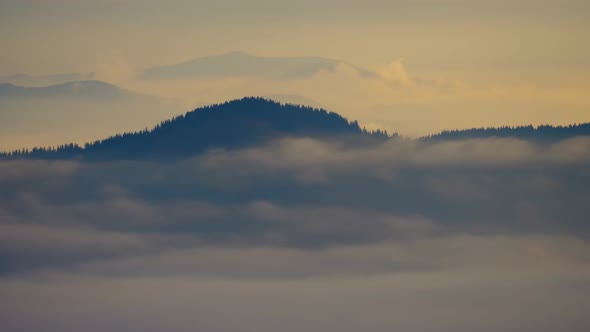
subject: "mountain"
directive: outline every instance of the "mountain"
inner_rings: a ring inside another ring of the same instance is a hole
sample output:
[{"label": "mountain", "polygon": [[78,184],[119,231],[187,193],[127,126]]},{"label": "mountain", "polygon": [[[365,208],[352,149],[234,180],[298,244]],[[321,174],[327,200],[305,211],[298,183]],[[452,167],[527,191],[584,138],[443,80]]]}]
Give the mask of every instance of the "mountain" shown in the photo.
[{"label": "mountain", "polygon": [[118,135],[99,141],[86,144],[83,148],[73,144],[63,146],[57,149],[34,149],[30,152],[13,154],[13,157],[20,157],[50,159],[65,159],[80,158],[88,160],[181,158],[193,156],[207,150],[217,148],[233,149],[255,145],[286,137],[307,137],[321,139],[355,137],[357,142],[364,139],[368,142],[373,140],[382,141],[388,137],[386,133],[379,131],[370,133],[360,128],[357,122],[351,122],[337,114],[320,109],[280,103],[262,98],[250,97],[200,108],[159,124],[152,129]]},{"label": "mountain", "polygon": [[12,75],[0,76],[0,83],[8,83],[16,85],[29,87],[36,86],[43,86],[52,85],[75,81],[81,81],[90,80],[94,79],[94,73],[59,73],[61,74],[43,75],[36,76],[25,74],[18,74]]},{"label": "mountain", "polygon": [[126,90],[105,82],[94,80],[76,81],[41,87],[27,87],[19,86],[9,83],[4,83],[0,84],[0,98],[13,98],[20,99],[43,98],[82,99],[111,100],[111,101],[120,100],[129,100],[137,97],[133,93]]},{"label": "mountain", "polygon": [[513,138],[535,142],[548,143],[580,136],[590,136],[590,123],[576,124],[565,126],[558,126],[544,125],[536,127],[531,125],[525,126],[510,127],[508,126],[496,128],[478,128],[462,130],[449,130],[421,138],[424,141],[441,141],[448,140],[471,139],[498,138]]},{"label": "mountain", "polygon": [[[63,145],[57,148],[37,148],[0,154],[4,158],[63,159],[79,159],[91,161],[114,160],[144,160],[188,158],[212,149],[236,149],[263,144],[285,138],[309,138],[325,140],[333,140],[350,145],[360,146],[384,142],[398,134],[391,136],[381,130],[370,132],[360,127],[356,121],[351,122],[339,115],[325,110],[311,107],[282,103],[259,97],[248,97],[241,99],[198,108],[183,115],[161,122],[151,129],[119,134],[81,146],[74,144]],[[451,140],[498,137],[522,139],[540,143],[550,143],[579,136],[590,136],[590,123],[566,126],[538,126],[508,127],[447,131],[418,139],[426,143]]]},{"label": "mountain", "polygon": [[[155,80],[161,80],[207,78],[248,77],[256,77],[274,79],[295,79],[308,78],[321,71],[334,71],[342,62],[338,60],[310,56],[300,57],[264,57],[251,55],[240,52],[232,52],[221,55],[204,57],[177,64],[153,67],[145,70],[142,75],[142,79]],[[369,71],[357,67],[351,66],[364,75],[372,75]]]},{"label": "mountain", "polygon": [[69,142],[83,143],[97,138],[115,134],[130,130],[139,130],[152,127],[164,119],[180,114],[185,108],[180,102],[134,92],[104,82],[91,80],[93,81],[77,81],[42,87],[24,87],[11,84],[0,84],[0,151],[28,147],[54,145]]}]

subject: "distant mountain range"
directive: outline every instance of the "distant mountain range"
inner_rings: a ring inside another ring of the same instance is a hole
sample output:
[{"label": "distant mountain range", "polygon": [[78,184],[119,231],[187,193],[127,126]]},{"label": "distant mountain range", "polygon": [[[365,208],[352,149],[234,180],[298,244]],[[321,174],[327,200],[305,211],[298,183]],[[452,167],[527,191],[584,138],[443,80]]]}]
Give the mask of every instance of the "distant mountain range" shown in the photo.
[{"label": "distant mountain range", "polygon": [[130,130],[138,130],[152,127],[162,120],[181,113],[185,108],[179,101],[133,92],[102,81],[91,80],[89,81],[76,81],[41,87],[24,87],[11,84],[0,84],[0,151],[15,149],[24,146],[32,147],[42,145],[50,146],[67,142],[82,142]]},{"label": "distant mountain range", "polygon": [[[146,80],[170,80],[223,78],[236,77],[261,78],[283,80],[308,78],[322,71],[334,72],[339,65],[346,65],[364,76],[374,76],[375,74],[369,70],[339,60],[315,56],[280,57],[264,56],[257,56],[237,51],[223,54],[201,57],[178,63],[166,65],[160,65],[144,69],[139,78]],[[23,87],[40,87],[78,81],[91,81],[96,79],[96,75],[92,73],[63,73],[47,75],[33,75],[21,73],[17,74],[0,76],[0,84],[10,84]]]},{"label": "distant mountain range", "polygon": [[[145,70],[142,75],[142,79],[155,80],[161,80],[207,78],[246,77],[257,77],[273,79],[299,79],[311,77],[321,71],[334,71],[343,61],[319,57],[308,56],[302,57],[267,57],[255,56],[239,52],[231,52],[226,54],[199,58],[176,64],[152,67]],[[349,65],[363,75],[372,75],[372,73],[362,68]]]},{"label": "distant mountain range", "polygon": [[27,74],[20,74],[0,76],[0,83],[8,83],[20,86],[28,87],[53,85],[58,84],[75,81],[79,81],[94,80],[95,74],[93,73],[59,73],[61,74],[41,75],[36,76]]},{"label": "distant mountain range", "polygon": [[31,99],[40,98],[82,99],[103,101],[107,100],[112,101],[130,100],[140,97],[134,93],[105,82],[94,80],[86,81],[75,81],[40,87],[27,87],[19,86],[9,83],[4,83],[0,84],[0,98]]}]

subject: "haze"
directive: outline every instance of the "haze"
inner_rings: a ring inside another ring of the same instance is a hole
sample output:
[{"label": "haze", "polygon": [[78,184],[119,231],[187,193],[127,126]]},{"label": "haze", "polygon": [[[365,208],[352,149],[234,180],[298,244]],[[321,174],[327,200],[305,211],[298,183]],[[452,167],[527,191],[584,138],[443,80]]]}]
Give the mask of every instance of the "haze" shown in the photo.
[{"label": "haze", "polygon": [[[252,95],[264,96],[297,95],[358,121],[369,128],[381,128],[411,136],[425,135],[445,129],[508,125],[577,123],[589,121],[590,47],[586,40],[590,25],[588,1],[490,1],[474,0],[426,1],[371,0],[362,2],[326,0],[314,1],[196,1],[174,0],[168,2],[129,0],[68,1],[2,0],[0,4],[0,75],[22,73],[38,75],[75,72],[95,74],[95,78],[138,92],[182,100],[184,104],[173,111],[179,114],[199,105]],[[314,56],[342,61],[334,71],[317,71],[312,75],[279,80],[269,76],[201,77],[186,81],[147,82],[139,78],[146,68],[182,62],[201,57],[225,54],[238,50],[253,56],[274,57]],[[370,77],[359,75],[351,66],[363,68],[377,74]],[[10,137],[10,148],[17,145],[19,137]],[[27,146],[38,141],[23,139]]]}]

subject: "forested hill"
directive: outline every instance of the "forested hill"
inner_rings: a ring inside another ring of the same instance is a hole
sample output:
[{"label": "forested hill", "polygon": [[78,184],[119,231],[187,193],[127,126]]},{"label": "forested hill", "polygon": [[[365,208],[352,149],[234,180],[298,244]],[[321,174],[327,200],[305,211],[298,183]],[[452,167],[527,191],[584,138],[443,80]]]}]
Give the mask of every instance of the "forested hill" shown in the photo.
[{"label": "forested hill", "polygon": [[565,126],[558,126],[544,125],[536,127],[531,125],[527,126],[510,127],[508,126],[496,128],[478,128],[462,130],[455,130],[445,131],[432,135],[421,138],[421,140],[426,141],[459,140],[457,139],[477,139],[497,137],[498,138],[513,138],[541,143],[548,143],[580,136],[590,136],[590,123],[576,124]]},{"label": "forested hill", "polygon": [[209,149],[216,148],[234,149],[264,143],[274,139],[290,137],[333,138],[354,137],[373,140],[383,140],[388,138],[387,134],[381,131],[369,132],[359,127],[357,121],[351,122],[337,114],[320,109],[294,105],[287,105],[261,98],[250,97],[200,108],[159,124],[150,130],[123,134],[86,144],[84,147],[73,144],[64,145],[56,148],[43,148],[5,153],[0,156],[6,158],[56,159],[119,160],[173,158],[190,157]]}]

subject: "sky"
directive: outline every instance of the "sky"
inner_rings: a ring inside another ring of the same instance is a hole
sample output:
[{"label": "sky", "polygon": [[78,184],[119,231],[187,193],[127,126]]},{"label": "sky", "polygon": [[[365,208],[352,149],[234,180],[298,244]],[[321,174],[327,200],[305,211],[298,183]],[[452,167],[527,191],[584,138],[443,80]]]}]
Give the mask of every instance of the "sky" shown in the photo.
[{"label": "sky", "polygon": [[[24,0],[1,0],[0,5],[0,75],[23,73],[38,75],[77,72],[94,72],[96,78],[134,91],[184,101],[177,114],[199,105],[252,95],[295,95],[307,98],[326,108],[357,120],[369,128],[380,128],[410,136],[424,135],[447,129],[489,126],[537,124],[566,124],[590,121],[588,110],[590,103],[590,47],[586,41],[590,25],[590,5],[585,1],[524,0],[516,1],[451,0],[385,1],[285,1],[281,0],[221,1],[58,0],[46,1]],[[200,79],[192,81],[147,83],[137,78],[145,68],[177,63],[197,58],[224,54],[233,51],[268,57],[314,56],[338,60],[345,64],[332,72],[320,72],[306,79],[279,81],[253,77],[246,78]],[[358,66],[377,73],[372,79],[360,76],[345,65]],[[21,138],[30,145],[34,141]]]}]

